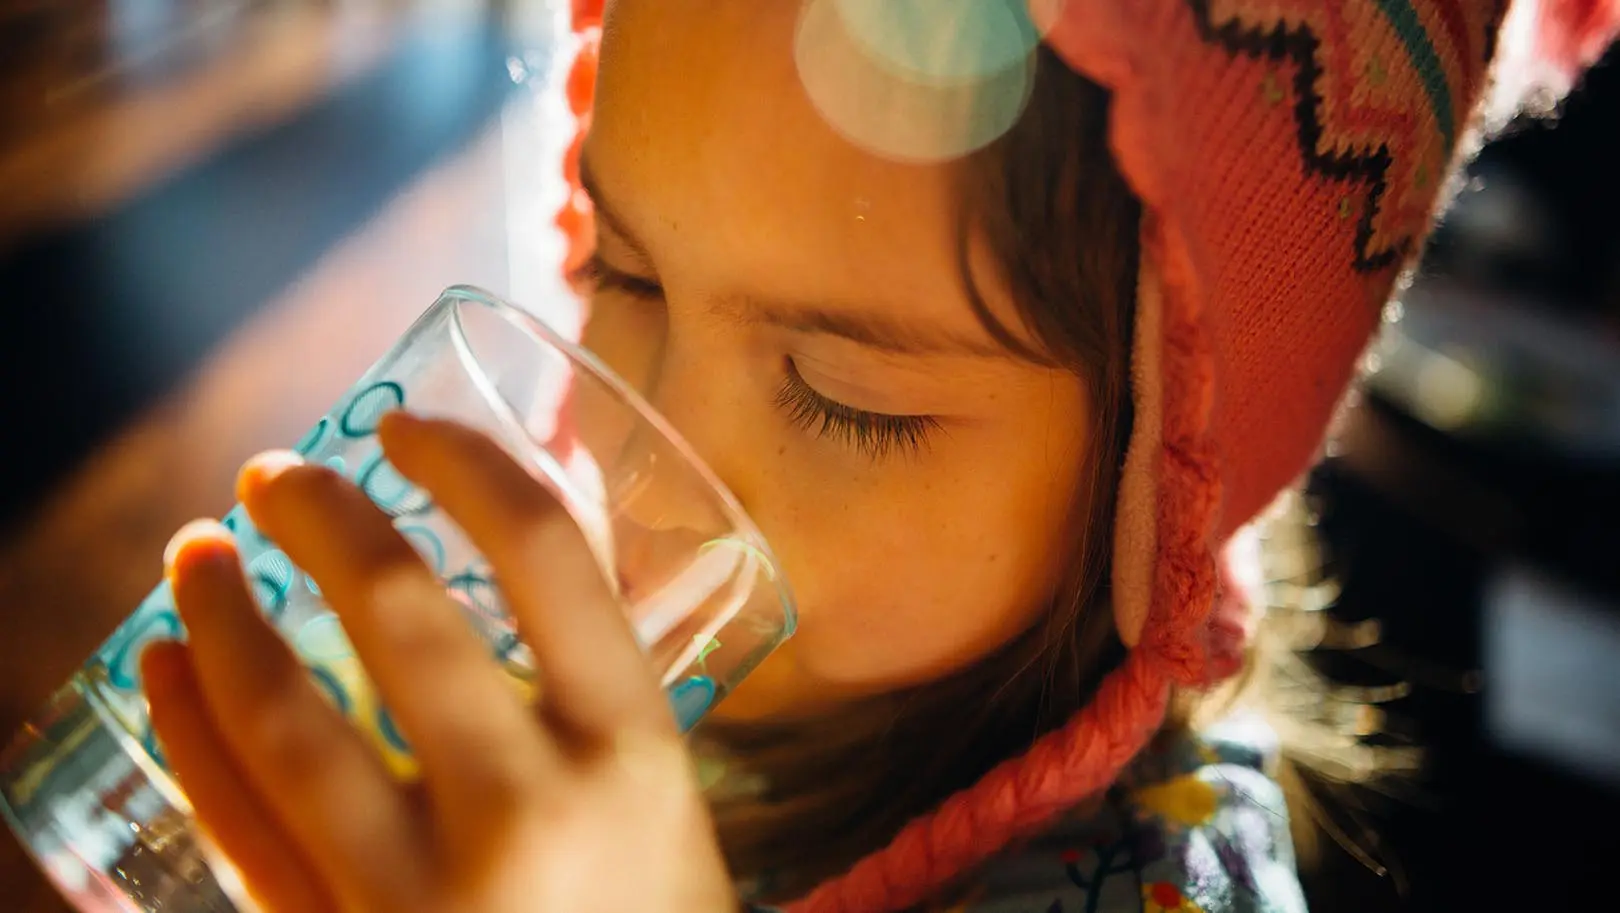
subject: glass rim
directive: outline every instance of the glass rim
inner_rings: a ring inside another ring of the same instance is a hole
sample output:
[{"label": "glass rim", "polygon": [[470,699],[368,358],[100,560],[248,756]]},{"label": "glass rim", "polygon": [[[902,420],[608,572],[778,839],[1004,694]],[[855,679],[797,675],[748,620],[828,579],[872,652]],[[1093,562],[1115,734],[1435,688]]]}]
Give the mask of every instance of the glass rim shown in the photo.
[{"label": "glass rim", "polygon": [[[767,561],[769,578],[783,613],[783,638],[792,635],[797,627],[797,609],[793,592],[778,558],[767,540],[731,490],[677,430],[637,391],[586,347],[565,337],[540,316],[488,290],[468,284],[455,284],[441,291],[434,307],[464,303],[485,307],[539,343],[553,347],[617,396],[670,445],[716,496],[722,511],[733,527],[747,536],[750,545]],[[542,447],[523,427],[524,433],[536,447]]]}]

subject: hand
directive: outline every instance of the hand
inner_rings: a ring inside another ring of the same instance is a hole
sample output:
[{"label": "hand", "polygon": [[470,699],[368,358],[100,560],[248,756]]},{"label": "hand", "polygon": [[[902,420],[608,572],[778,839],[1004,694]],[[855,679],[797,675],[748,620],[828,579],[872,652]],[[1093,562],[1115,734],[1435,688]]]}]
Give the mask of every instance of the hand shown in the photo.
[{"label": "hand", "polygon": [[190,644],[156,644],[142,660],[151,714],[169,759],[208,837],[236,866],[255,901],[269,913],[649,913],[731,913],[738,906],[684,747],[665,697],[574,523],[546,490],[492,441],[458,424],[388,415],[379,433],[389,458],[403,475],[427,490],[489,560],[540,671],[539,708],[525,706],[439,582],[383,514],[357,488],[324,467],[303,465],[290,454],[268,454],[247,465],[239,480],[239,497],[255,524],[316,581],[420,763],[420,783],[401,784],[351,725],[321,697],[290,650],[256,610],[228,532],[212,522],[189,525],[170,546],[167,569]]}]

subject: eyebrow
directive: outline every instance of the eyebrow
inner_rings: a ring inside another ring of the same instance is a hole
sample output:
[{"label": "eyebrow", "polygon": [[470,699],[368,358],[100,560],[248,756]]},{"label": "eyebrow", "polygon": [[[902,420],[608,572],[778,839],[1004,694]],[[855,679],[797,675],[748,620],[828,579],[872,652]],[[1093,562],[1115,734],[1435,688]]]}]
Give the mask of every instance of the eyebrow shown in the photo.
[{"label": "eyebrow", "polygon": [[590,199],[595,218],[598,223],[606,225],[610,231],[624,242],[633,255],[644,261],[650,259],[646,250],[602,189],[597,179],[588,154],[582,150],[579,163],[580,185]]},{"label": "eyebrow", "polygon": [[743,298],[733,299],[723,309],[744,321],[768,325],[803,334],[836,336],[865,347],[891,354],[906,356],[958,356],[1023,361],[1019,354],[996,344],[870,313],[858,313],[804,304]]},{"label": "eyebrow", "polygon": [[[835,336],[877,351],[904,356],[952,356],[1007,360],[1049,368],[1050,364],[990,340],[982,340],[877,314],[785,301],[769,301],[751,297],[732,297],[713,305],[714,309],[741,322],[766,325],[801,334]],[[588,155],[582,153],[579,166],[581,186],[591,199],[596,219],[628,248],[631,256],[647,262],[651,257],[607,195],[603,193]]]}]

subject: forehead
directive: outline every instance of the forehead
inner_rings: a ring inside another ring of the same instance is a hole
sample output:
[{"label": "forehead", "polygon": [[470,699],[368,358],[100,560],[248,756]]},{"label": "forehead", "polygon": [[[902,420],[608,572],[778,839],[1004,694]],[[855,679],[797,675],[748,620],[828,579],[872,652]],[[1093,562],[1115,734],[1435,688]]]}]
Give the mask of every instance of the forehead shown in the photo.
[{"label": "forehead", "polygon": [[[795,0],[712,0],[697,4],[663,0],[620,0],[609,7],[596,112],[588,155],[613,205],[627,215],[661,271],[690,272],[694,279],[738,286],[719,290],[756,294],[789,289],[794,297],[833,304],[854,298],[886,304],[965,332],[982,332],[965,300],[957,257],[959,165],[898,163],[866,152],[839,136],[818,114],[801,87],[792,47],[799,5]],[[976,283],[1005,323],[1018,323],[987,262],[975,262]]]}]

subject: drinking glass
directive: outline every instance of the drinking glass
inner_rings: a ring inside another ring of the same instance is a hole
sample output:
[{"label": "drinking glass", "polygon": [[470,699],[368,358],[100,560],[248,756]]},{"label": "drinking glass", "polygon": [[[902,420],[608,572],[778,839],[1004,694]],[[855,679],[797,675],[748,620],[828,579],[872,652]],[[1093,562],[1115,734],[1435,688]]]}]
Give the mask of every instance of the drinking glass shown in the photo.
[{"label": "drinking glass", "polygon": [[[534,657],[517,633],[486,560],[427,494],[397,472],[382,453],[375,434],[379,419],[392,409],[452,419],[488,434],[531,470],[576,521],[661,679],[679,724],[687,729],[794,630],[793,600],[768,546],[734,498],[662,417],[599,360],[531,314],[473,287],[450,288],[295,446],[306,461],[324,464],[353,480],[394,523],[457,601],[514,687],[527,693],[535,678]],[[170,776],[148,717],[138,669],[139,652],[154,640],[185,636],[166,583],[152,593],[0,754],[0,812],[66,897],[83,911],[234,911],[232,873],[205,857],[184,795]],[[302,659],[314,681],[403,778],[413,775],[411,751],[368,682],[341,627],[314,582],[257,530],[239,505],[222,519],[236,540],[247,580],[263,612]]]}]

